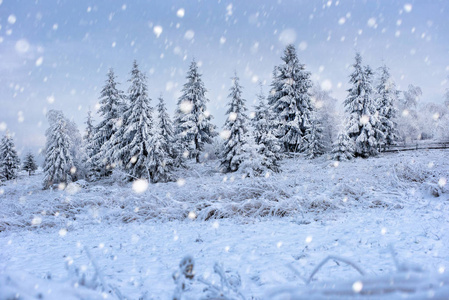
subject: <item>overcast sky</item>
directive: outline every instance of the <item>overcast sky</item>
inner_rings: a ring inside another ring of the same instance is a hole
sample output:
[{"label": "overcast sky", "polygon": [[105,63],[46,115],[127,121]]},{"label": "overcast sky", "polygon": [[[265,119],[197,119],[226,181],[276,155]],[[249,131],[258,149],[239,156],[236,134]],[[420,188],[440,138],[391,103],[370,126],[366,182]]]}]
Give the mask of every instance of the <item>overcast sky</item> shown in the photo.
[{"label": "overcast sky", "polygon": [[162,92],[172,114],[190,62],[194,57],[199,63],[210,101],[209,108],[217,126],[222,127],[231,74],[237,71],[244,89],[244,96],[251,106],[258,90],[257,80],[264,81],[267,93],[274,65],[281,63],[280,57],[286,44],[292,43],[296,46],[300,60],[312,74],[313,80],[327,89],[341,102],[345,97],[355,51],[361,51],[364,62],[375,69],[385,62],[391,69],[393,77],[400,89],[406,89],[409,84],[419,85],[423,91],[423,101],[442,102],[444,92],[449,86],[447,79],[449,72],[449,0],[407,1],[380,0],[278,1],[268,0],[228,1],[158,1],[65,0],[58,1],[0,0],[0,134],[4,134],[6,129],[15,134],[16,147],[22,153],[27,150],[36,151],[45,145],[44,132],[48,125],[44,114],[51,109],[61,109],[67,117],[75,119],[82,131],[88,107],[95,109],[109,67],[114,68],[121,88],[126,91],[133,59],[137,60],[141,68],[148,76],[149,94],[155,106],[157,98]]}]

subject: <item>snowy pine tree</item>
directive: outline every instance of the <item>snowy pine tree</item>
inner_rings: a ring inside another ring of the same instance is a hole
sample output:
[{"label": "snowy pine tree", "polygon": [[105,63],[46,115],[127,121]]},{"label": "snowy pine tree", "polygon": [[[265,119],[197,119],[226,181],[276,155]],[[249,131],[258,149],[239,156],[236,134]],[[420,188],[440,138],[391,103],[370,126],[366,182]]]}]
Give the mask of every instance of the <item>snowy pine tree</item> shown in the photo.
[{"label": "snowy pine tree", "polygon": [[15,149],[15,146],[12,137],[8,132],[2,139],[0,147],[0,179],[3,181],[15,179],[19,170],[20,166],[20,160]]},{"label": "snowy pine tree", "polygon": [[372,81],[372,70],[368,67],[363,68],[361,55],[357,52],[355,59],[354,70],[350,77],[350,82],[352,86],[348,91],[348,95],[344,102],[345,110],[349,115],[346,129],[348,136],[355,142],[355,156],[366,157],[377,154],[378,140],[382,135],[382,132],[378,129],[379,127],[376,108],[373,100]]},{"label": "snowy pine tree", "polygon": [[169,155],[172,159],[176,159],[179,151],[177,151],[175,143],[175,138],[173,126],[172,122],[166,108],[164,100],[161,94],[159,98],[159,102],[156,107],[158,115],[158,126],[160,130],[159,132],[160,136],[164,139],[164,143],[165,150]]},{"label": "snowy pine tree", "polygon": [[99,151],[98,145],[96,144],[94,139],[95,135],[95,128],[93,124],[93,120],[90,108],[88,111],[87,118],[85,123],[86,127],[85,133],[83,137],[83,144],[84,152],[87,158],[86,163],[86,167],[87,177],[90,179],[96,179],[96,173],[98,170],[97,165],[94,160],[94,155],[98,153]]},{"label": "snowy pine tree", "polygon": [[238,170],[239,166],[242,162],[242,156],[243,146],[246,142],[244,136],[247,131],[247,127],[248,118],[246,114],[247,110],[245,104],[246,100],[242,99],[242,87],[239,83],[239,79],[236,74],[232,79],[234,83],[230,89],[228,108],[226,113],[228,117],[225,122],[223,132],[226,133],[226,139],[220,165],[223,172],[233,172]]},{"label": "snowy pine tree", "polygon": [[212,117],[205,107],[209,100],[205,97],[206,90],[204,84],[198,71],[198,67],[196,62],[192,61],[187,74],[187,81],[184,85],[181,96],[178,101],[175,116],[175,131],[177,142],[181,146],[182,152],[188,151],[190,157],[194,157],[197,163],[199,162],[200,152],[204,150],[204,144],[212,144],[213,137],[217,135],[215,131],[215,127],[211,122]]},{"label": "snowy pine tree", "polygon": [[44,190],[50,187],[54,184],[62,183],[66,185],[71,179],[70,175],[73,164],[73,160],[70,152],[71,146],[71,140],[68,134],[67,121],[60,112],[50,111],[47,115],[50,125],[46,132],[46,139],[44,169]]},{"label": "snowy pine tree", "polygon": [[338,136],[336,141],[334,142],[332,150],[332,156],[334,160],[341,161],[349,160],[353,158],[355,149],[354,148],[354,141],[350,139],[348,135],[344,132],[341,132]]},{"label": "snowy pine tree", "polygon": [[87,118],[85,124],[86,124],[86,128],[85,132],[84,137],[83,137],[86,142],[90,142],[93,140],[94,134],[94,130],[92,114],[91,110],[89,109],[87,114]]},{"label": "snowy pine tree", "polygon": [[404,141],[409,142],[421,139],[420,129],[418,124],[418,120],[419,116],[417,110],[417,105],[419,100],[422,95],[422,91],[420,87],[412,85],[409,85],[407,91],[403,91],[403,96],[398,103],[398,107],[400,112],[400,116],[398,119],[398,129],[400,137]]},{"label": "snowy pine tree", "polygon": [[67,133],[69,137],[71,146],[69,150],[72,158],[73,166],[71,170],[71,180],[74,181],[87,178],[88,172],[86,166],[87,157],[82,147],[83,143],[83,139],[81,134],[75,122],[71,120],[64,118],[66,123]]},{"label": "snowy pine tree", "polygon": [[[115,75],[113,69],[110,69],[107,75],[106,83],[101,92],[99,101],[100,107],[98,111],[102,119],[96,127],[95,126],[94,135],[90,147],[93,153],[90,162],[91,171],[94,177],[101,177],[109,175],[113,166],[112,156],[107,154],[112,147],[120,148],[122,138],[115,134],[122,125],[123,123],[123,112],[125,108],[125,97],[123,92],[117,88],[116,76]],[[111,138],[115,135],[115,136],[114,140]]]},{"label": "snowy pine tree", "polygon": [[337,113],[335,107],[338,100],[330,96],[330,91],[323,89],[319,83],[313,85],[312,92],[312,100],[317,112],[317,117],[322,126],[323,130],[323,142],[326,151],[330,151],[332,148],[332,143],[336,140],[337,136],[337,132],[336,128],[338,125],[340,118]]},{"label": "snowy pine tree", "polygon": [[284,151],[289,152],[297,152],[303,149],[302,144],[303,138],[307,129],[310,125],[310,115],[313,110],[309,90],[312,86],[310,78],[311,74],[305,70],[305,66],[299,63],[294,45],[288,45],[284,51],[284,55],[282,59],[285,63],[275,67],[271,93],[268,99],[268,104],[272,110],[274,119],[272,125],[274,128],[276,136],[283,143]]},{"label": "snowy pine tree", "polygon": [[149,159],[149,151],[151,147],[153,124],[152,113],[153,109],[150,105],[151,100],[148,96],[148,90],[146,80],[146,76],[140,72],[137,62],[134,61],[130,80],[131,84],[128,90],[128,98],[129,104],[123,114],[123,125],[114,134],[106,145],[111,145],[111,148],[106,151],[106,156],[111,155],[114,162],[122,164],[125,170],[129,174],[131,178],[150,178]]},{"label": "snowy pine tree", "polygon": [[[267,170],[267,162],[264,157],[261,153],[261,149],[264,145],[258,145],[255,143],[255,139],[253,135],[249,130],[243,136],[243,142],[241,146],[241,150],[233,156],[233,161],[240,162],[238,166],[238,172],[242,174],[245,177],[256,177],[264,174]],[[273,166],[273,164],[270,165]]]},{"label": "snowy pine tree", "polygon": [[391,145],[395,144],[398,138],[397,125],[396,121],[397,113],[396,104],[398,96],[398,91],[396,90],[394,82],[391,80],[389,71],[388,67],[385,65],[380,68],[380,73],[381,71],[379,82],[376,88],[377,96],[376,102],[377,110],[379,114],[379,119],[380,129],[383,135],[382,143],[387,147]]},{"label": "snowy pine tree", "polygon": [[274,172],[280,172],[279,164],[281,157],[281,148],[279,144],[279,140],[274,136],[270,127],[267,132],[262,135],[260,141],[258,151],[262,156],[262,165],[266,168],[271,170]]},{"label": "snowy pine tree", "polygon": [[33,154],[30,151],[25,157],[24,161],[23,162],[22,170],[27,171],[29,175],[29,176],[36,171],[38,167],[35,161]]},{"label": "snowy pine tree", "polygon": [[304,148],[305,153],[310,160],[325,153],[325,148],[322,124],[318,118],[316,113],[311,113],[310,127],[306,131],[306,135],[304,136],[305,144],[305,150]]},{"label": "snowy pine tree", "polygon": [[269,109],[265,104],[262,88],[262,85],[260,92],[257,96],[259,101],[255,108],[254,118],[251,119],[253,130],[253,134],[256,144],[258,147],[258,151],[262,156],[262,163],[264,167],[271,170],[275,172],[279,172],[279,162],[281,158],[280,151],[281,153],[281,148],[279,144],[279,140],[274,136],[272,126],[270,126],[269,121],[273,119]]},{"label": "snowy pine tree", "polygon": [[174,145],[175,142],[174,137],[174,133],[172,123],[166,109],[162,96],[159,96],[159,102],[156,108],[157,108],[158,124],[154,128],[150,145],[149,154],[149,161],[150,177],[152,182],[166,182],[174,179],[172,175],[177,157],[177,152]]},{"label": "snowy pine tree", "polygon": [[173,180],[174,161],[170,153],[170,146],[167,139],[161,134],[162,130],[161,126],[157,126],[154,130],[151,138],[150,147],[148,151],[148,166],[150,174],[150,178],[153,183],[160,182],[165,182]]},{"label": "snowy pine tree", "polygon": [[269,111],[267,106],[265,102],[265,97],[262,89],[262,85],[259,81],[260,88],[260,92],[256,96],[258,101],[254,109],[254,116],[251,120],[251,124],[253,129],[253,134],[256,144],[260,144],[261,139],[264,134],[268,132],[269,126],[269,122],[268,115]]}]

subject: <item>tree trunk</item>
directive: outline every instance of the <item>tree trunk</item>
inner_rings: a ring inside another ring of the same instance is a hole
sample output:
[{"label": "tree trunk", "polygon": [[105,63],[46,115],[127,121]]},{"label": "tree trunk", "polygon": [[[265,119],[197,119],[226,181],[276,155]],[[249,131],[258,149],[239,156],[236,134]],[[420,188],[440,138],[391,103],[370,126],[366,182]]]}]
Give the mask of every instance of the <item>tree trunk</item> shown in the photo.
[{"label": "tree trunk", "polygon": [[199,149],[198,140],[199,139],[195,138],[195,148],[197,149],[195,149],[197,152],[195,156],[196,160],[196,163],[200,163],[200,159],[199,158],[200,154]]}]

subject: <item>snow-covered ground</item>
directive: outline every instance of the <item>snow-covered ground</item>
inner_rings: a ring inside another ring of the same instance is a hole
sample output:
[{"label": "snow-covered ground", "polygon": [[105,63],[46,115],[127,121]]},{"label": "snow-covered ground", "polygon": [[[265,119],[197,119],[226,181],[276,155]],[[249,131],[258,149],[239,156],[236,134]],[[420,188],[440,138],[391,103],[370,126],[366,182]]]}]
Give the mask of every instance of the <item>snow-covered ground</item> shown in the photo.
[{"label": "snow-covered ground", "polygon": [[[276,288],[288,286],[306,290],[305,281],[320,262],[330,255],[346,258],[365,270],[366,276],[381,278],[398,270],[391,253],[392,248],[400,264],[408,263],[409,269],[447,278],[449,263],[449,188],[446,182],[449,177],[449,150],[423,151],[383,154],[376,158],[358,159],[347,162],[334,163],[324,158],[306,160],[300,157],[284,160],[281,173],[258,179],[243,178],[238,174],[220,174],[215,169],[217,161],[209,161],[203,166],[195,165],[180,174],[179,182],[151,185],[141,194],[137,185],[113,183],[118,176],[96,183],[86,183],[69,186],[65,191],[45,191],[41,189],[42,175],[22,176],[14,183],[9,182],[0,188],[0,299],[19,293],[27,300],[42,294],[43,299],[60,299],[60,295],[74,295],[73,299],[98,297],[136,299],[170,299],[176,286],[172,277],[183,257],[189,254],[194,258],[195,279],[185,294],[195,299],[205,295],[202,291],[206,285],[195,280],[201,277],[206,281],[219,283],[219,278],[214,272],[214,263],[219,262],[233,279],[241,278],[240,290],[245,298],[263,298]],[[361,277],[356,270],[343,262],[331,260],[316,273],[311,283],[350,281]],[[100,274],[95,292],[83,286],[73,289],[77,272],[86,274],[89,280],[96,271]],[[449,297],[449,281],[438,281],[446,291],[441,297]],[[426,296],[438,295],[438,286],[425,290]],[[107,287],[102,295],[102,285]]]}]

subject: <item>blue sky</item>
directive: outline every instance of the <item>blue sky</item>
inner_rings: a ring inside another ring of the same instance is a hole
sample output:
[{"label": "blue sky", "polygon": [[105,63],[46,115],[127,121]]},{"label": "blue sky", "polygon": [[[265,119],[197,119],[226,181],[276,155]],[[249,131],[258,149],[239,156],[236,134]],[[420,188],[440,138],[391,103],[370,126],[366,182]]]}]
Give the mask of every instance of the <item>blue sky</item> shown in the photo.
[{"label": "blue sky", "polygon": [[61,109],[83,129],[88,106],[94,110],[109,67],[113,67],[123,90],[128,88],[127,82],[133,59],[137,60],[141,68],[148,76],[149,93],[154,105],[161,92],[173,113],[190,62],[194,57],[199,62],[210,101],[209,108],[219,129],[225,121],[224,111],[232,74],[237,71],[244,89],[244,96],[251,106],[258,90],[257,80],[264,81],[267,93],[274,65],[280,64],[280,57],[286,44],[291,42],[297,47],[299,59],[312,74],[314,82],[332,90],[332,95],[341,101],[345,98],[355,50],[361,52],[365,63],[375,69],[384,62],[388,65],[399,88],[404,89],[410,84],[419,85],[423,91],[422,101],[442,102],[444,92],[449,86],[447,79],[449,72],[449,1],[336,0],[328,1],[224,1],[83,1],[60,1],[0,0],[0,135],[6,128],[15,134],[16,146],[22,152],[30,149],[35,151],[44,146],[47,123],[44,113],[50,109]]}]

